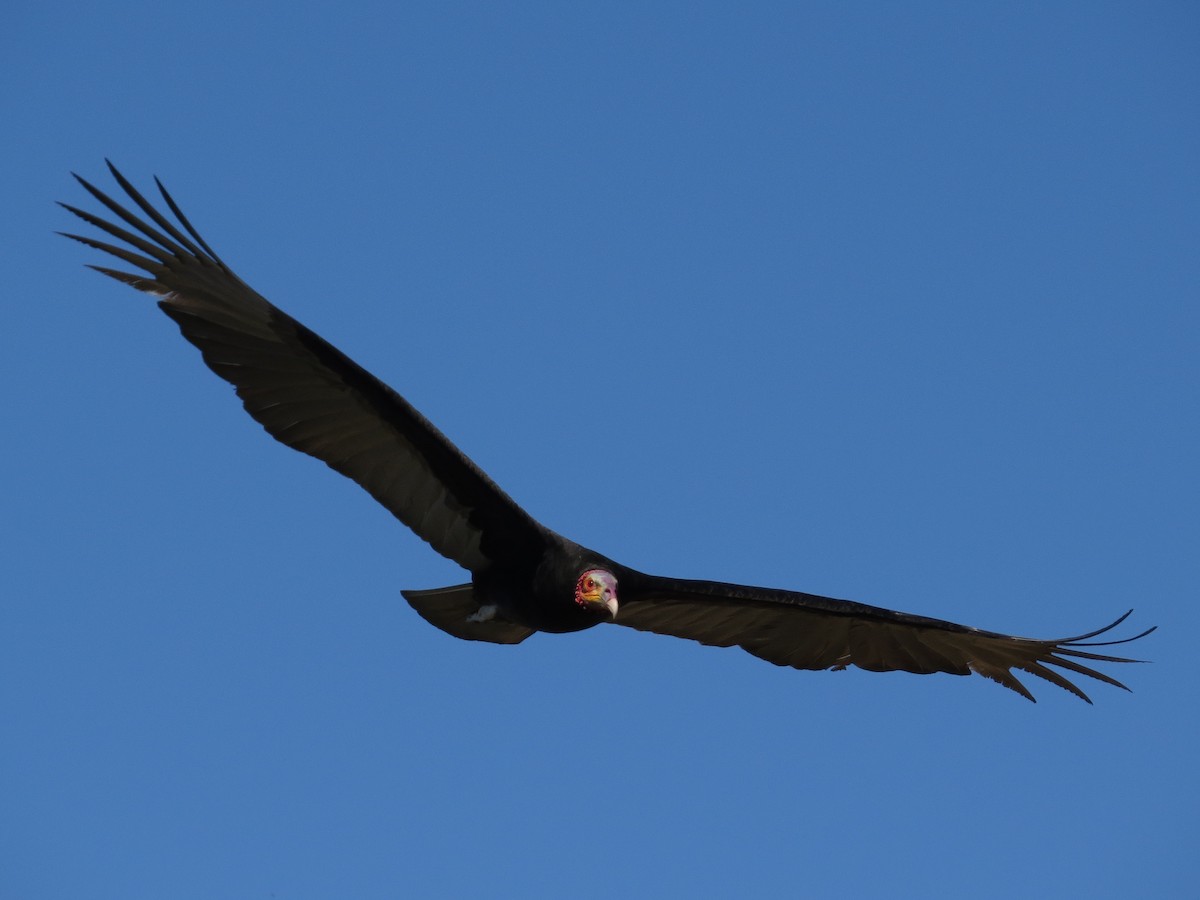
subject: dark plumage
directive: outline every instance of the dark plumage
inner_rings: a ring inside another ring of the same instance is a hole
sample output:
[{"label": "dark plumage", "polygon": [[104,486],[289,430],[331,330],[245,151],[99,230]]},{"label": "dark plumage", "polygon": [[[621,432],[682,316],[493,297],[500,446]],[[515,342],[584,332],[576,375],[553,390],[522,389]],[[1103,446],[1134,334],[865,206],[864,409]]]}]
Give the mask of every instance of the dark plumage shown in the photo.
[{"label": "dark plumage", "polygon": [[1084,663],[1134,661],[1085,649],[1123,643],[1148,635],[1154,628],[1124,640],[1090,641],[1124,621],[1129,612],[1099,631],[1063,639],[1037,640],[983,631],[953,623],[800,592],[660,577],[637,572],[552,532],[533,519],[396,392],[250,288],[210,249],[159,182],[158,188],[177,225],[154,207],[109,163],[118,184],[149,221],[140,218],[76,175],[81,185],[128,228],[64,204],[65,208],[123,245],[77,235],[66,235],[120,259],[139,273],[92,266],[99,271],[154,296],[214,372],[234,386],[247,412],[280,442],[319,459],[357,483],[432,547],[470,572],[471,583],[429,591],[404,591],[404,596],[423,618],[457,638],[517,644],[535,631],[569,632],[606,622],[720,646],[738,646],[769,662],[801,669],[841,669],[853,665],[869,670],[984,675],[1033,700],[1013,669],[1039,676],[1091,702],[1059,669],[1124,688],[1120,682]]}]

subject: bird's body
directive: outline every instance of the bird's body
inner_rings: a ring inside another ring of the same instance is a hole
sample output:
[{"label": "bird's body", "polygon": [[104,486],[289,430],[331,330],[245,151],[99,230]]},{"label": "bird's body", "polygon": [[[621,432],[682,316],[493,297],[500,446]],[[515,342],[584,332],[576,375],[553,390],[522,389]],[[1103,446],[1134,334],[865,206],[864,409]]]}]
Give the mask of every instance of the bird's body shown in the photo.
[{"label": "bird's body", "polygon": [[551,531],[536,521],[396,392],[243,283],[205,243],[160,184],[162,196],[178,225],[153,207],[110,165],[114,178],[150,222],[145,221],[80,178],[79,182],[129,229],[73,207],[66,208],[126,246],[67,235],[122,259],[143,274],[93,267],[154,296],[213,371],[234,386],[247,412],[281,443],[320,459],[361,486],[419,536],[470,573],[470,583],[403,594],[423,618],[457,638],[516,644],[535,632],[572,632],[607,622],[718,646],[738,646],[769,662],[801,669],[841,669],[852,665],[872,671],[979,673],[1033,699],[1012,669],[1031,673],[1089,700],[1058,668],[1124,688],[1117,680],[1081,662],[1131,662],[1083,648],[1128,642],[1149,633],[1118,641],[1088,642],[1126,619],[1089,634],[1054,640],[1026,639],[847,601],[793,591],[662,577],[638,572]]},{"label": "bird's body", "polygon": [[[574,601],[576,586],[586,572],[615,571],[622,569],[615,562],[551,532],[546,532],[547,546],[533,570],[513,569],[499,563],[473,575],[472,584],[475,601],[479,606],[494,606],[499,620],[519,624],[533,631],[552,633],[566,633],[583,630],[614,618],[605,606],[583,605]],[[416,592],[405,592],[411,603]]]}]

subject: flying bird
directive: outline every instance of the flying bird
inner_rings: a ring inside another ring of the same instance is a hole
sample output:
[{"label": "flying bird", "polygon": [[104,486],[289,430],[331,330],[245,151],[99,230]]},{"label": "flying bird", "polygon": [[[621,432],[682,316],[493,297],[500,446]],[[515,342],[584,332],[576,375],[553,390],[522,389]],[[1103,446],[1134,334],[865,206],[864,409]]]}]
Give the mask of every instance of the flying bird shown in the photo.
[{"label": "flying bird", "polygon": [[1093,650],[1139,639],[1155,629],[1121,640],[1093,641],[1126,620],[1131,610],[1104,628],[1073,637],[1039,640],[986,631],[946,621],[808,593],[644,574],[565,538],[536,521],[399,394],[243,282],[206,243],[156,177],[155,183],[175,222],[144,198],[110,162],[112,176],[144,218],[76,175],[77,182],[116,218],[106,219],[66,204],[59,204],[120,244],[74,234],[64,235],[115,257],[136,271],[90,267],[157,298],[159,307],[200,351],[207,366],[233,386],[246,411],[279,442],[314,457],[354,481],[434,549],[470,572],[470,582],[431,590],[402,590],[407,602],[430,624],[461,639],[516,645],[535,632],[566,633],[608,623],[718,646],[737,646],[773,664],[808,670],[846,669],[982,675],[1034,701],[1013,670],[1040,677],[1090,703],[1089,697],[1063,672],[1129,688],[1088,664],[1137,662]]}]

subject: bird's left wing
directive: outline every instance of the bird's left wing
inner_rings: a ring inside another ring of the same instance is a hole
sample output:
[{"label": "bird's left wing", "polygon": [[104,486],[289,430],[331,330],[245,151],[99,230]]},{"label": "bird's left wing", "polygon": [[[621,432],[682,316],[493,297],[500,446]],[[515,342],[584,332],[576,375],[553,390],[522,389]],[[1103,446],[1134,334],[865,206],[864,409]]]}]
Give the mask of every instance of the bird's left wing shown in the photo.
[{"label": "bird's left wing", "polygon": [[150,221],[142,219],[76,175],[83,187],[129,228],[62,203],[68,210],[124,244],[120,246],[79,235],[65,235],[107,253],[142,271],[137,274],[96,266],[92,268],[159,298],[159,307],[178,324],[185,338],[199,348],[207,365],[235,388],[247,412],[280,442],[320,460],[357,483],[441,554],[476,572],[500,557],[511,563],[536,562],[548,533],[408,402],[329,343],[267,301],[230,270],[198,234],[160,183],[158,187],[178,226],[153,206],[109,163],[114,179]]},{"label": "bird's left wing", "polygon": [[663,578],[625,571],[621,577],[621,605],[614,623],[644,631],[689,639],[712,646],[736,646],[777,665],[809,670],[842,669],[852,665],[870,671],[905,671],[915,673],[981,674],[1034,701],[1032,694],[1013,674],[1014,668],[1044,679],[1091,703],[1090,697],[1052,666],[1126,689],[1119,681],[1078,661],[1121,663],[1137,660],[1099,654],[1083,648],[1125,643],[1149,634],[1153,628],[1127,639],[1102,642],[1089,641],[1123,623],[1129,612],[1104,628],[1078,636],[1048,640],[1030,639],[976,629],[950,622],[817,595],[713,582]]}]

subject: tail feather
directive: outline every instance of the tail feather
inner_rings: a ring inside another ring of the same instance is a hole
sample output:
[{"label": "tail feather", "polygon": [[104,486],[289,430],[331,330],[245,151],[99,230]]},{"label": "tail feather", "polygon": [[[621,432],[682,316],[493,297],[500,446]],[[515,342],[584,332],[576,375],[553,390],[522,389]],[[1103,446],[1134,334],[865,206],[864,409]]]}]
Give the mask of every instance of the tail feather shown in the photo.
[{"label": "tail feather", "polygon": [[471,583],[428,590],[402,590],[402,595],[418,614],[428,622],[443,631],[461,639],[502,644],[517,644],[533,634],[533,629],[500,619],[478,620],[473,619],[480,611],[481,605],[476,598]]}]

